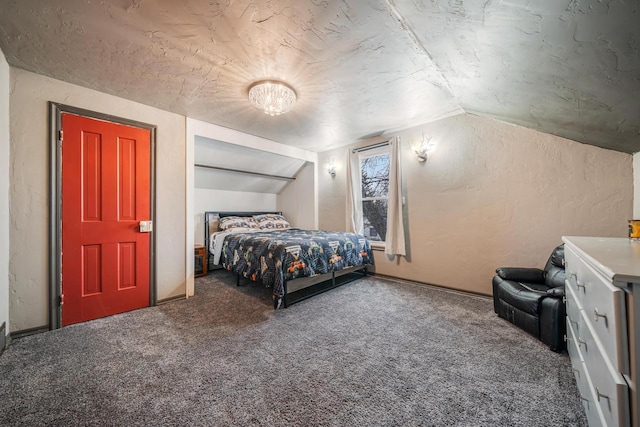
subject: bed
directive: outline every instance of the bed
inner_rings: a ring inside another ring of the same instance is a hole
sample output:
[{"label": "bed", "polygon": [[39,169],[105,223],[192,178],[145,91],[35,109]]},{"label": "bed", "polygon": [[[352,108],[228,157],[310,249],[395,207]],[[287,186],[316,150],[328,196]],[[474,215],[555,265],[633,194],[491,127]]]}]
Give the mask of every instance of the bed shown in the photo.
[{"label": "bed", "polygon": [[364,236],[353,233],[306,230],[291,227],[280,212],[205,212],[205,240],[208,246],[209,270],[223,268],[236,274],[238,286],[242,277],[272,288],[274,308],[285,308],[291,304],[328,290],[366,275],[368,266],[373,265],[373,258],[369,241]]}]

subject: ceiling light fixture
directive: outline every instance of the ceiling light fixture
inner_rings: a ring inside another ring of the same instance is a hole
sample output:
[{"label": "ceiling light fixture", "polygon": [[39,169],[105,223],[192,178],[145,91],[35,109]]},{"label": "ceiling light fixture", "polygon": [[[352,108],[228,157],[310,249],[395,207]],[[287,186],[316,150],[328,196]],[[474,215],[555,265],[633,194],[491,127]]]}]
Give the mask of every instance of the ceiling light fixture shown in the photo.
[{"label": "ceiling light fixture", "polygon": [[297,98],[296,93],[293,88],[281,81],[266,80],[253,83],[249,88],[249,100],[255,107],[261,110],[266,114],[273,116],[279,115],[288,112],[293,106]]}]

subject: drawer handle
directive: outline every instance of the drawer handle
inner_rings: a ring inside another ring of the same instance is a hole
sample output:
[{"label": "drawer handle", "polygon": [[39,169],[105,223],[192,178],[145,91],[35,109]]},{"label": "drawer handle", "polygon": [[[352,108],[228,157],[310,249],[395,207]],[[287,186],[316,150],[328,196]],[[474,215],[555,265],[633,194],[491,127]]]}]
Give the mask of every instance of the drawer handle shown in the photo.
[{"label": "drawer handle", "polygon": [[590,403],[589,399],[585,398],[584,396],[580,395],[580,398],[582,402],[586,403],[587,409],[589,409],[589,403]]},{"label": "drawer handle", "polygon": [[597,322],[600,317],[604,318],[606,328],[607,326],[608,328],[608,322],[607,315],[604,313],[600,313],[596,307],[594,310],[594,321],[596,321]]},{"label": "drawer handle", "polygon": [[578,346],[580,346],[584,345],[586,351],[587,347],[587,342],[582,340],[579,337],[577,340]]},{"label": "drawer handle", "polygon": [[581,376],[581,371],[578,369],[572,368],[572,370],[578,378],[579,377]]},{"label": "drawer handle", "polygon": [[609,396],[602,394],[596,386],[595,389],[595,390],[598,402],[600,402],[601,398],[607,399],[607,402],[610,403]]},{"label": "drawer handle", "polygon": [[577,280],[576,278],[576,287],[579,288],[577,289],[582,288],[584,293],[586,293],[586,286],[582,284],[580,284]]},{"label": "drawer handle", "polygon": [[569,323],[574,324],[577,326],[578,324],[578,322],[573,320],[569,315],[567,315],[567,319]]}]

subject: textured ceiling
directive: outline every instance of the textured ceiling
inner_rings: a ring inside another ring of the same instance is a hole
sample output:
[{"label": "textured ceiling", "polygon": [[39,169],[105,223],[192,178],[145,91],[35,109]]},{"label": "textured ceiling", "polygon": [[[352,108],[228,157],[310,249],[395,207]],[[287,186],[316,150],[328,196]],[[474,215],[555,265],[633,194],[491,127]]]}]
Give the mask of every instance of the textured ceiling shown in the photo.
[{"label": "textured ceiling", "polygon": [[[318,151],[398,129],[410,127],[466,111],[599,146],[632,153],[640,150],[640,2],[633,0],[484,0],[480,1],[434,0],[332,1],[327,0],[215,1],[135,0],[0,0],[0,48],[13,66],[287,144]],[[299,100],[291,113],[271,118],[254,109],[247,100],[248,87],[253,81],[271,78],[285,80],[297,90]]]}]

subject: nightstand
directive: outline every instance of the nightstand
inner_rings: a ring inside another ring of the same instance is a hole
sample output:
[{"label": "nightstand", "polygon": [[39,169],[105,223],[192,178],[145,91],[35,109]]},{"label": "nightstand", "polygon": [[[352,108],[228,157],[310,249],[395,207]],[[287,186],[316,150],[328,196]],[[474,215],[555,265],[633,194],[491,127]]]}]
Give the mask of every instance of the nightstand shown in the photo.
[{"label": "nightstand", "polygon": [[195,249],[194,254],[195,252],[194,265],[194,277],[199,277],[207,275],[207,258],[206,247],[202,245],[195,245]]}]

